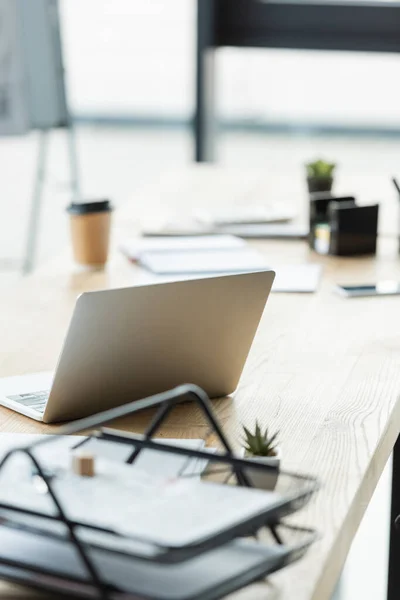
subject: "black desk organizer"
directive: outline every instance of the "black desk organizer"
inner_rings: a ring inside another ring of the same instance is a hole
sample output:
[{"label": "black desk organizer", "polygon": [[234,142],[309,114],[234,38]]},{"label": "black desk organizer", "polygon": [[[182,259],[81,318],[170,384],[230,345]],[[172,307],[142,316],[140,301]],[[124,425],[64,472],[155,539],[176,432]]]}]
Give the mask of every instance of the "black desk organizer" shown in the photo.
[{"label": "black desk organizer", "polygon": [[[23,453],[30,459],[36,472],[47,486],[47,492],[54,505],[55,513],[50,514],[4,502],[0,503],[0,578],[68,597],[137,600],[141,598],[163,600],[214,600],[265,577],[302,557],[316,537],[315,531],[280,522],[283,517],[296,511],[306,504],[318,487],[317,479],[294,473],[280,471],[277,490],[281,495],[281,501],[271,509],[248,522],[242,522],[221,532],[198,544],[180,548],[161,547],[153,543],[150,551],[149,544],[97,526],[70,520],[63,506],[63,499],[55,492],[54,479],[34,454],[37,447],[51,444],[57,436],[49,436],[28,446],[9,451],[0,462],[0,471],[15,453]],[[235,477],[237,485],[249,486],[246,467],[270,473],[275,467],[236,457],[214,415],[207,395],[197,386],[185,385],[166,392],[85,418],[60,428],[59,435],[70,435],[97,428],[95,433],[82,439],[75,447],[83,445],[92,438],[129,445],[133,448],[127,462],[132,464],[144,448],[186,456],[188,461],[202,459],[208,461],[208,473],[226,473],[228,479]],[[195,400],[210,426],[208,434],[217,438],[224,453],[213,453],[163,443],[151,439],[173,409],[189,399]],[[151,408],[158,408],[142,437],[101,426],[115,419]]]},{"label": "black desk organizer", "polygon": [[320,253],[343,256],[370,254],[375,254],[378,230],[378,219],[379,205],[357,206],[354,196],[336,197],[328,193],[316,193],[310,195],[310,228],[309,241],[310,247]]}]

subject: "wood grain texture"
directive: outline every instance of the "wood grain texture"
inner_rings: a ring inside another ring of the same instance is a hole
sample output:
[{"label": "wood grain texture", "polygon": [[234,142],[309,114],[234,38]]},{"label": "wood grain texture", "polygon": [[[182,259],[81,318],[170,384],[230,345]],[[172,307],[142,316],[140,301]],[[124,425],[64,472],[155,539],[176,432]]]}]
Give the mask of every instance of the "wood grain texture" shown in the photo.
[{"label": "wood grain texture", "polygon": [[[323,536],[304,560],[272,577],[269,582],[252,586],[234,596],[246,600],[329,600],[355,533],[400,430],[400,342],[399,297],[345,300],[331,292],[336,282],[365,282],[388,278],[400,279],[400,263],[396,238],[382,237],[377,257],[355,259],[320,257],[310,252],[305,242],[254,242],[271,264],[312,262],[324,264],[324,276],[318,293],[310,295],[274,295],[270,298],[238,388],[233,397],[215,401],[216,411],[231,439],[237,439],[240,424],[251,424],[255,418],[280,430],[284,467],[318,475],[324,487],[311,505],[298,516],[298,522],[316,527]],[[280,197],[277,181],[258,173],[223,170],[215,167],[200,166],[167,175],[162,181],[150,186],[116,217],[114,227],[114,250],[106,272],[83,273],[75,270],[67,252],[14,288],[3,291],[0,300],[0,376],[54,368],[62,341],[77,296],[81,291],[133,285],[138,270],[115,250],[118,241],[138,230],[138,219],[174,209],[184,214],[196,206],[237,204],[252,198]],[[200,414],[191,404],[180,408],[162,433],[167,436],[197,437],[206,432]],[[57,432],[57,426],[44,426],[0,407],[0,432]],[[1,598],[31,597],[25,591],[3,584],[0,588]],[[140,431],[145,426],[145,418],[120,421],[118,426]],[[304,215],[305,196],[298,209]]]}]

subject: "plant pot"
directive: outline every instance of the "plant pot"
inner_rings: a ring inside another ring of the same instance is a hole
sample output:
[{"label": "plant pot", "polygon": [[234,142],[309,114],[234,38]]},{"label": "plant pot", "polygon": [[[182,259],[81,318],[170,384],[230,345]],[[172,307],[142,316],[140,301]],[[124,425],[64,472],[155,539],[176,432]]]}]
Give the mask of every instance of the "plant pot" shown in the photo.
[{"label": "plant pot", "polygon": [[267,472],[249,468],[244,471],[252,486],[259,489],[268,490],[275,490],[276,485],[279,474],[281,458],[281,450],[278,446],[276,450],[277,454],[272,457],[264,457],[249,455],[245,457],[249,459],[276,467],[275,471]]},{"label": "plant pot", "polygon": [[332,188],[333,182],[333,177],[307,177],[307,181],[308,189],[309,193],[318,192],[330,192]]}]

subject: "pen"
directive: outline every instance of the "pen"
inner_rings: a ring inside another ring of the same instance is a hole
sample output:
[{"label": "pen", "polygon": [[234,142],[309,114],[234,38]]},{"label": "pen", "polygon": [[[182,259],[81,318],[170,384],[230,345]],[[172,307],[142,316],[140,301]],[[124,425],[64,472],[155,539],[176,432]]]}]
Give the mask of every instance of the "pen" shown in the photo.
[{"label": "pen", "polygon": [[[392,177],[392,181],[395,187],[397,192],[399,195],[400,198],[400,187],[395,177]],[[399,254],[400,252],[400,244],[399,246]]]},{"label": "pen", "polygon": [[400,187],[395,177],[392,177],[392,181],[399,195],[400,195]]}]

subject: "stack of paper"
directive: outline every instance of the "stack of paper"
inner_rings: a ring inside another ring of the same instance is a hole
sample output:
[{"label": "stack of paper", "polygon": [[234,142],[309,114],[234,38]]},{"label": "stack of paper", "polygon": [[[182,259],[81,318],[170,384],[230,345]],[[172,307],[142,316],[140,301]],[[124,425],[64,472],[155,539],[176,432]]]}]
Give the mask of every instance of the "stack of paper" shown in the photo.
[{"label": "stack of paper", "polygon": [[158,274],[200,274],[229,273],[262,270],[268,268],[264,257],[258,252],[249,247],[242,239],[229,235],[207,235],[200,236],[145,238],[128,241],[121,247],[122,251],[132,260],[136,261],[151,272]]},{"label": "stack of paper", "polygon": [[314,264],[286,265],[277,265],[272,264],[259,252],[255,250],[246,242],[242,239],[231,235],[199,235],[197,236],[173,236],[140,238],[129,240],[121,246],[122,252],[131,260],[136,262],[147,270],[148,276],[143,271],[143,276],[139,278],[140,284],[165,281],[172,281],[202,276],[210,276],[222,273],[232,273],[262,270],[272,268],[277,274],[272,288],[272,292],[293,293],[311,293],[317,291],[322,269],[321,265]]},{"label": "stack of paper", "polygon": [[173,252],[177,251],[182,252],[214,250],[239,249],[246,246],[246,242],[238,237],[231,235],[193,235],[191,236],[175,236],[145,237],[128,240],[121,245],[121,250],[130,260],[139,261],[143,255],[149,252]]},{"label": "stack of paper", "polygon": [[[204,541],[216,534],[256,517],[282,502],[282,496],[278,493],[201,481],[199,477],[184,476],[180,478],[182,468],[187,461],[185,457],[147,450],[143,450],[144,459],[132,465],[113,460],[102,442],[95,440],[89,442],[96,457],[94,477],[80,477],[71,470],[71,441],[76,443],[77,438],[60,438],[55,443],[37,448],[34,452],[48,472],[53,472],[52,484],[54,491],[60,496],[66,514],[73,520],[113,531],[167,547],[179,547]],[[12,457],[0,472],[0,503],[48,514],[54,514],[54,504],[46,490],[38,487],[29,458],[19,453]],[[170,443],[193,446],[205,443],[201,440],[170,440]],[[4,437],[1,441],[3,451],[15,445]]]},{"label": "stack of paper", "polygon": [[279,204],[261,205],[248,205],[230,206],[226,208],[213,211],[207,211],[203,210],[195,212],[195,219],[200,222],[211,227],[217,227],[235,225],[278,223],[290,221],[295,215],[294,211],[292,207],[282,206],[280,202]]},{"label": "stack of paper", "polygon": [[269,268],[265,260],[262,255],[250,248],[245,248],[240,249],[199,251],[176,252],[148,252],[143,255],[140,261],[141,265],[153,272],[157,274],[179,274],[184,273],[191,274],[235,273],[249,271],[263,270]]},{"label": "stack of paper", "polygon": [[[142,451],[130,468],[144,472],[154,478],[173,478],[179,475],[200,475],[206,467],[205,461],[200,459],[189,459],[184,456],[146,449]],[[71,459],[71,452],[75,445],[84,439],[80,436],[58,436],[58,440],[50,446],[40,444],[35,451],[37,458],[51,470],[54,464],[62,464],[65,468],[69,467]],[[124,464],[135,447],[92,438],[81,448],[97,457]],[[10,434],[2,433],[0,437],[0,460],[10,449],[26,446],[39,440],[46,436],[31,434]],[[182,446],[188,448],[201,450],[206,446],[203,439],[162,439],[163,443]],[[13,469],[10,469],[18,479],[22,473]],[[26,464],[26,459],[21,462]]]}]

